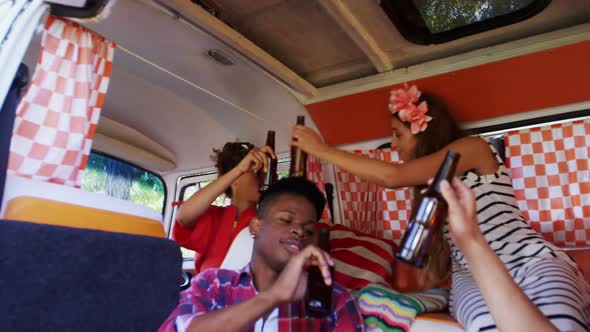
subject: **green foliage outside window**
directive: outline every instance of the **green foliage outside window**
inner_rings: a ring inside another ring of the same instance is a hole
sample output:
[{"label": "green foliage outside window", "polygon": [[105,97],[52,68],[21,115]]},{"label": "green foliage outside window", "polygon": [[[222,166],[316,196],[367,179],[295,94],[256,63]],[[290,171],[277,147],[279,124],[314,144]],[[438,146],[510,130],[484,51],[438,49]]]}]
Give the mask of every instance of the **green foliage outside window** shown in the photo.
[{"label": "green foliage outside window", "polygon": [[535,0],[413,0],[421,15],[426,23],[429,30],[434,34],[452,30],[467,25],[507,14],[523,8],[531,4]]}]

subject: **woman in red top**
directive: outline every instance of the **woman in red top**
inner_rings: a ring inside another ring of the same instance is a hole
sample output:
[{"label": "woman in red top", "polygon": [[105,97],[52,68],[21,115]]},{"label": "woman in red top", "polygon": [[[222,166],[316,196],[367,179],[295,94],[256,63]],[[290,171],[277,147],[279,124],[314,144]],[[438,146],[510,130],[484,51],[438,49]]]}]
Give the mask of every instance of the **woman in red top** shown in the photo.
[{"label": "woman in red top", "polygon": [[[222,150],[214,150],[214,159],[219,176],[216,180],[196,193],[181,206],[176,215],[176,224],[173,230],[173,237],[181,246],[196,251],[195,262],[195,269],[197,273],[208,268],[216,268],[220,266],[234,238],[243,228],[247,227],[254,216],[259,195],[260,181],[257,175],[258,171],[267,169],[266,153],[276,158],[273,150],[267,146],[256,148],[251,143],[235,142],[230,142],[225,144]],[[211,205],[214,200],[224,192],[231,200],[231,206],[221,207]]]}]

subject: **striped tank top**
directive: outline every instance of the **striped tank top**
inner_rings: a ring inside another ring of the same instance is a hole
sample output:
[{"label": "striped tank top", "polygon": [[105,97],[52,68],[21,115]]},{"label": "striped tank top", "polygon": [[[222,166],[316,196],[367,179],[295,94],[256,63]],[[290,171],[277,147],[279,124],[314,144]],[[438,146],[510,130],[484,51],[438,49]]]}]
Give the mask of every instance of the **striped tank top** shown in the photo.
[{"label": "striped tank top", "polygon": [[[512,274],[526,263],[545,257],[561,258],[575,266],[575,264],[564,251],[551,243],[529,226],[523,217],[517,205],[513,190],[510,170],[505,165],[492,144],[488,143],[499,165],[498,170],[493,174],[479,175],[471,171],[464,173],[460,180],[474,191],[476,198],[477,218],[480,229],[491,248],[493,249]],[[450,240],[447,227],[445,234],[450,244],[454,270],[467,268],[467,262],[461,251]]]}]

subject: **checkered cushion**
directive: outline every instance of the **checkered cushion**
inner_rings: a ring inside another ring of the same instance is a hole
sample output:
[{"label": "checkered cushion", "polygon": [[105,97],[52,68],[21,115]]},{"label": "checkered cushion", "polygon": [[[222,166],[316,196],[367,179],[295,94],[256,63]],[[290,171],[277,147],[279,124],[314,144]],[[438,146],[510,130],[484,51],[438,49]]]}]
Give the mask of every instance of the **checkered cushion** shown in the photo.
[{"label": "checkered cushion", "polygon": [[[392,190],[381,187],[362,179],[336,167],[336,174],[340,199],[342,207],[342,223],[357,231],[363,232],[394,240],[398,245],[407,225],[411,211],[411,195],[408,188],[403,188]],[[357,150],[353,152],[370,158],[393,162],[400,162],[397,152],[386,149],[384,150]]]},{"label": "checkered cushion", "polygon": [[508,132],[505,138],[507,161],[512,173],[514,190],[518,205],[529,224],[546,238],[556,244],[563,246],[577,246],[590,245],[590,171],[588,163],[590,155],[590,120],[582,120],[573,122],[517,131]]},{"label": "checkered cushion", "polygon": [[52,16],[47,20],[42,41],[42,49],[38,59],[37,67],[32,79],[32,83],[18,107],[10,150],[9,173],[36,179],[79,187],[82,173],[85,168],[111,74],[112,62],[115,44],[75,23]]}]

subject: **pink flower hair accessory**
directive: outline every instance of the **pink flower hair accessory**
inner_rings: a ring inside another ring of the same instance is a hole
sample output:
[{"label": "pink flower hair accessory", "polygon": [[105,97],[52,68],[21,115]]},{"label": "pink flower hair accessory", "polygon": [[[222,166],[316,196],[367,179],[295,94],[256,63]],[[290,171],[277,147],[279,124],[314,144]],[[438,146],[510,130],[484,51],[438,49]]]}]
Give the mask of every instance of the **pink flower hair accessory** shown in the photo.
[{"label": "pink flower hair accessory", "polygon": [[419,100],[421,93],[415,85],[408,87],[408,85],[404,83],[404,87],[391,90],[388,108],[391,113],[394,114],[398,113],[398,117],[402,121],[410,123],[410,129],[412,134],[416,134],[423,131],[427,128],[427,123],[432,120],[432,117],[426,115],[428,108],[426,101],[422,101],[419,105],[415,105]]}]

